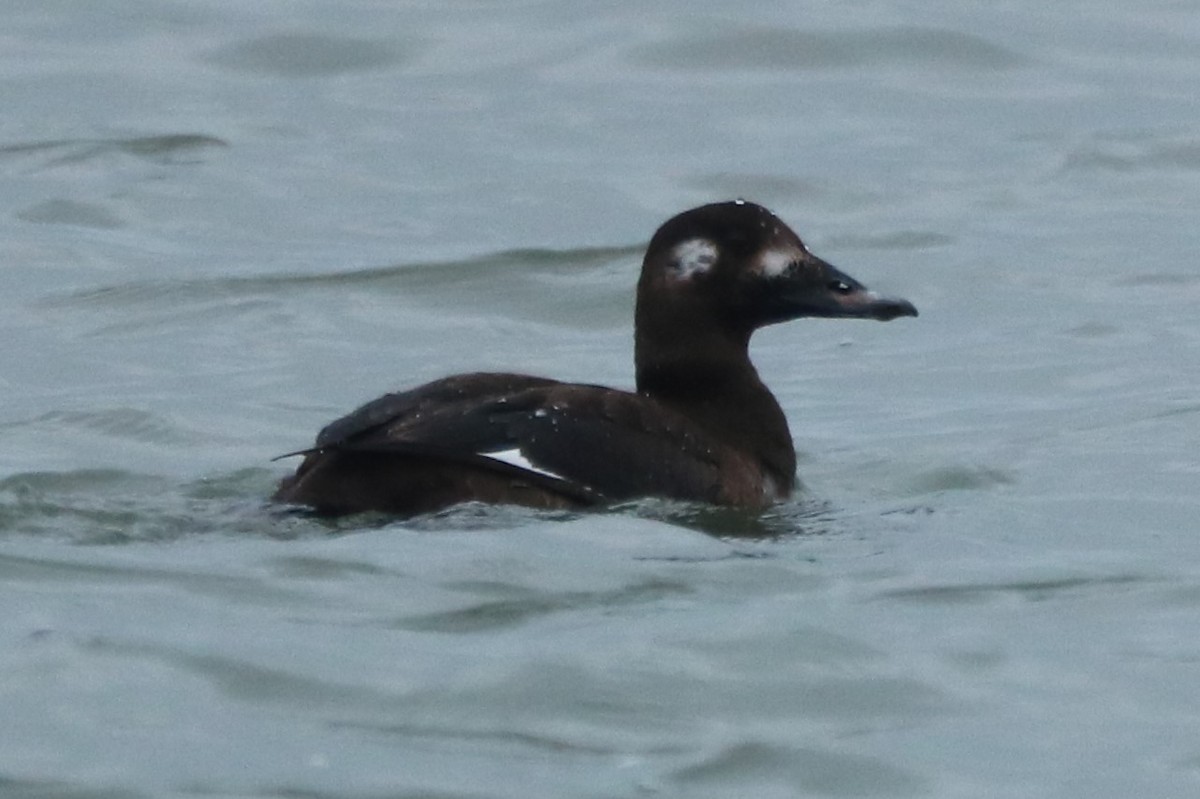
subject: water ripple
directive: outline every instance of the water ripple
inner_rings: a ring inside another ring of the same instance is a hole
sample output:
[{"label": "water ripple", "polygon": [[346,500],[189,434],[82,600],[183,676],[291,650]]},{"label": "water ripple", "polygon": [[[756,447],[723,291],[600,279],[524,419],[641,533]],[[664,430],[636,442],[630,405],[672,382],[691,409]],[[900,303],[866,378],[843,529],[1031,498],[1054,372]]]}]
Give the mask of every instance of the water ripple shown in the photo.
[{"label": "water ripple", "polygon": [[206,680],[230,697],[255,702],[281,703],[293,707],[344,709],[351,706],[363,709],[377,708],[392,697],[367,687],[344,685],[325,680],[309,678],[278,668],[263,667],[244,660],[211,654],[195,654],[156,644],[133,643],[104,638],[96,638],[86,642],[83,647],[97,653],[157,661],[183,670]]},{"label": "water ripple", "polygon": [[[90,288],[41,298],[39,307],[60,312],[90,311],[100,319],[95,335],[120,335],[140,329],[158,330],[198,318],[210,321],[239,317],[266,318],[273,312],[285,313],[280,304],[284,296],[353,297],[368,295],[371,303],[386,295],[391,308],[411,307],[414,320],[420,314],[441,320],[445,311],[461,318],[471,314],[559,325],[575,329],[627,326],[631,291],[635,277],[637,246],[558,250],[536,249],[509,250],[453,261],[423,262],[306,274],[289,273],[190,279],[147,279]],[[543,300],[549,290],[557,297],[552,304]],[[569,282],[569,293],[559,288]]]},{"label": "water ripple", "polygon": [[1007,582],[989,582],[954,584],[937,584],[887,590],[877,593],[876,599],[892,600],[896,599],[926,604],[961,604],[982,602],[1004,595],[1016,596],[1029,601],[1042,601],[1055,598],[1065,594],[1098,591],[1108,593],[1115,587],[1121,588],[1151,582],[1148,578],[1138,575],[1118,575],[1087,576],[1022,580]]},{"label": "water ripple", "polygon": [[38,158],[38,169],[80,164],[113,155],[129,156],[161,164],[196,163],[201,153],[216,148],[224,148],[230,146],[224,140],[210,135],[191,133],[178,133],[148,136],[84,139],[68,139],[26,142],[0,146],[0,163]]},{"label": "water ripple", "polygon": [[683,36],[661,43],[642,47],[634,51],[634,60],[653,67],[693,70],[750,69],[852,69],[903,65],[984,70],[1004,69],[1020,65],[1026,60],[1023,56],[980,37],[955,31],[921,27],[901,26],[851,30],[806,31],[771,28],[737,28],[719,33]]},{"label": "water ripple", "polygon": [[787,787],[789,794],[793,791],[838,797],[879,795],[906,796],[924,792],[928,787],[928,780],[917,773],[890,764],[880,759],[822,749],[794,747],[757,742],[743,742],[724,748],[701,762],[678,770],[673,775],[674,780],[685,785],[699,785],[740,796],[755,794],[776,795],[780,788]]},{"label": "water ripple", "polygon": [[691,594],[693,589],[684,583],[659,580],[650,580],[623,587],[615,590],[598,592],[593,591],[546,593],[525,590],[522,597],[487,600],[456,610],[407,617],[393,624],[398,629],[452,633],[472,633],[480,631],[518,626],[538,617],[587,608],[598,609],[657,602],[667,597]]},{"label": "water ripple", "polygon": [[101,229],[115,229],[123,226],[124,222],[119,216],[99,204],[60,199],[52,199],[29,207],[14,214],[19,219],[37,224],[60,224]]},{"label": "water ripple", "polygon": [[924,494],[948,491],[983,490],[1015,484],[1017,480],[1015,475],[1005,470],[987,466],[962,466],[948,466],[926,470],[908,477],[909,490],[918,494]]},{"label": "water ripple", "polygon": [[276,475],[267,469],[249,469],[182,483],[163,477],[112,469],[84,469],[64,472],[29,472],[14,474],[0,480],[0,538],[10,535],[41,536],[91,545],[173,540],[194,534],[244,534],[277,538],[294,538],[298,530],[317,535],[329,532],[317,525],[305,525],[268,511],[261,498],[267,495]]},{"label": "water ripple", "polygon": [[88,411],[49,411],[32,419],[1,423],[0,429],[35,428],[55,430],[70,429],[93,432],[116,438],[144,443],[174,445],[196,442],[200,436],[181,425],[154,413],[133,408],[111,408]]},{"label": "water ripple", "polygon": [[410,44],[403,50],[390,41],[341,37],[312,33],[292,33],[265,36],[229,45],[209,53],[207,60],[222,67],[260,75],[305,78],[330,76],[372,70],[402,64],[411,59],[415,45]]},{"label": "water ripple", "polygon": [[1178,141],[1130,142],[1103,142],[1080,147],[1067,155],[1063,165],[1063,170],[1093,172],[1099,171],[1130,172],[1150,170],[1200,170],[1200,140],[1183,140]]},{"label": "water ripple", "polygon": [[[454,261],[421,262],[303,274],[285,273],[251,276],[227,276],[186,280],[144,280],[98,287],[49,297],[41,302],[44,307],[86,307],[94,305],[115,308],[253,294],[275,293],[280,290],[333,286],[353,288],[374,288],[382,284],[396,284],[408,289],[435,289],[451,291],[460,302],[463,285],[479,281],[495,287],[499,271],[503,271],[507,279],[568,277],[575,283],[605,283],[615,262],[630,259],[642,251],[641,245],[623,247],[600,247],[565,250],[533,249],[508,250]],[[585,272],[589,269],[601,271],[590,278]]]},{"label": "water ripple", "polygon": [[74,786],[66,782],[54,780],[28,780],[7,777],[0,773],[0,795],[8,799],[143,799],[147,795],[139,790],[129,790],[114,788]]}]

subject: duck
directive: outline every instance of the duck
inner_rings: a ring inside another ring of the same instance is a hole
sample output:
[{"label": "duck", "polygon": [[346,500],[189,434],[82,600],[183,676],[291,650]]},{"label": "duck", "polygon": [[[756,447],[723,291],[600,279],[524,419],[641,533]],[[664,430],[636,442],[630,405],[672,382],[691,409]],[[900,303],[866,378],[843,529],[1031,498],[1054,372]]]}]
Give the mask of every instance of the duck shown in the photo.
[{"label": "duck", "polygon": [[481,372],[453,375],[374,399],[321,429],[312,446],[281,457],[303,456],[295,472],[281,480],[272,500],[328,517],[371,511],[404,517],[429,514],[463,503],[509,504],[549,510],[574,510],[606,506],[647,497],[759,510],[788,498],[796,488],[797,458],[786,415],[751,363],[748,344],[756,329],[805,317],[888,320],[919,315],[911,301],[879,295],[813,253],[787,224],[764,206],[743,199],[707,204],[679,213],[662,224],[647,244],[636,289],[633,391],[515,373]]}]

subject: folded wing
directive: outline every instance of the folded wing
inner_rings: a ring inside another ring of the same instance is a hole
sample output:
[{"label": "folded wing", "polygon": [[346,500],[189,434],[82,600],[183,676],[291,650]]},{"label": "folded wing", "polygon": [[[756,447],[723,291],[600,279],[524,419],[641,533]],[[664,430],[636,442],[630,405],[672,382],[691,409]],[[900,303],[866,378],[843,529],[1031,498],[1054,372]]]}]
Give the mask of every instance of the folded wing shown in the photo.
[{"label": "folded wing", "polygon": [[406,392],[385,395],[325,427],[311,450],[295,476],[283,484],[275,498],[337,513],[371,509],[415,514],[462,501],[509,502],[547,508],[579,507],[649,495],[715,502],[718,498],[723,448],[681,415],[639,396],[617,390],[518,375],[479,373],[449,377]]}]

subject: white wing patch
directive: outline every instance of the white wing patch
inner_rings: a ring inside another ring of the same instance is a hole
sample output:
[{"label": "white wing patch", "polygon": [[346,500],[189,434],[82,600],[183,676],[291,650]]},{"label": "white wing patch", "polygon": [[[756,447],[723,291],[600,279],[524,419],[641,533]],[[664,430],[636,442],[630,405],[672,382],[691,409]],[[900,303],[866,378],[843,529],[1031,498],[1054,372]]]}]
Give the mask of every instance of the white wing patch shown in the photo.
[{"label": "white wing patch", "polygon": [[515,448],[507,450],[487,453],[480,453],[485,457],[521,468],[525,470],[560,480],[566,480],[562,476],[532,464],[523,454],[519,448]]},{"label": "white wing patch", "polygon": [[708,271],[716,264],[719,254],[718,248],[712,241],[702,238],[694,238],[683,241],[672,250],[672,262],[679,277],[686,279],[698,274],[702,274]]}]

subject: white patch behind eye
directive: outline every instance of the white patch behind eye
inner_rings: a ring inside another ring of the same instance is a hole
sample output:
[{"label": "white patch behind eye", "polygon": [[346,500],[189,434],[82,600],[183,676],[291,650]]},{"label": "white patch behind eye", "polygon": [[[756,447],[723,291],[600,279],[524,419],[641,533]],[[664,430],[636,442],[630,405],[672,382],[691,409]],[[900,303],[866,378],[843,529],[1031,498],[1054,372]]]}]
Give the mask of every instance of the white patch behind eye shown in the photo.
[{"label": "white patch behind eye", "polygon": [[519,448],[514,448],[508,450],[486,453],[482,453],[485,457],[519,467],[525,470],[560,480],[565,479],[561,476],[533,464],[525,457]]},{"label": "white patch behind eye", "polygon": [[711,241],[701,238],[695,238],[683,241],[674,248],[671,253],[672,263],[676,271],[681,278],[688,278],[708,271],[717,263],[719,252],[717,246]]},{"label": "white patch behind eye", "polygon": [[760,272],[764,277],[775,278],[783,276],[796,259],[796,253],[791,250],[779,250],[773,249],[763,252],[759,260],[759,266]]}]

